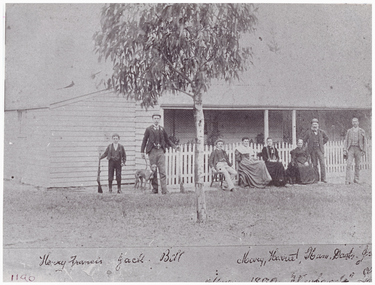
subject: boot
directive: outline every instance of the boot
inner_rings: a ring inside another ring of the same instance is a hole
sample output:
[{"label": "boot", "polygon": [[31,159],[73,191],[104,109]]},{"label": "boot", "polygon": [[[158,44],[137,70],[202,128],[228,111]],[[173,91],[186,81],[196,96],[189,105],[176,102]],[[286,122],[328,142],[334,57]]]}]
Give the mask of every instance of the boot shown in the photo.
[{"label": "boot", "polygon": [[118,189],[117,193],[120,194],[122,193],[121,188],[121,181],[117,181],[117,189]]},{"label": "boot", "polygon": [[109,188],[109,192],[112,193],[112,181],[108,181]]}]

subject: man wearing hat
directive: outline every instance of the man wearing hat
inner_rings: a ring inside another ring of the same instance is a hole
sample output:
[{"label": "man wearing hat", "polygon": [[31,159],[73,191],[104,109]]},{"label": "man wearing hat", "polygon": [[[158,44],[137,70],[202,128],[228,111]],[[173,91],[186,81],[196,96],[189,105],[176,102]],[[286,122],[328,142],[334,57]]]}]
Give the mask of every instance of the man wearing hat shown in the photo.
[{"label": "man wearing hat", "polygon": [[217,139],[215,143],[216,147],[209,157],[209,167],[210,165],[211,169],[215,169],[218,172],[223,174],[225,178],[225,184],[224,189],[226,190],[233,191],[235,190],[233,181],[235,177],[233,176],[237,175],[237,171],[233,168],[232,169],[232,164],[229,160],[229,158],[226,152],[223,148],[225,142],[221,139]]},{"label": "man wearing hat", "polygon": [[[178,148],[174,144],[169,138],[164,128],[159,125],[161,117],[160,114],[156,113],[152,115],[152,119],[154,124],[146,128],[144,135],[143,141],[141,147],[142,158],[145,158],[145,153],[149,156],[150,164],[153,165],[153,164],[157,165],[160,177],[161,188],[162,194],[168,194],[166,183],[165,155],[166,148],[170,146],[178,150]],[[153,191],[154,194],[159,192]]]},{"label": "man wearing hat", "polygon": [[112,185],[114,174],[114,170],[116,170],[116,176],[118,192],[120,195],[121,191],[121,176],[122,166],[124,166],[126,162],[126,153],[124,147],[118,143],[121,137],[116,133],[112,135],[113,144],[108,145],[105,151],[100,157],[100,159],[107,157],[108,161],[108,174],[109,192],[112,193]]},{"label": "man wearing hat", "polygon": [[351,171],[353,160],[353,158],[355,162],[354,183],[359,183],[359,177],[361,156],[365,155],[366,145],[365,131],[361,128],[359,128],[359,122],[358,118],[353,118],[352,123],[353,127],[347,131],[347,132],[344,144],[344,155],[347,159],[346,178],[345,184],[348,185],[353,181]]},{"label": "man wearing hat", "polygon": [[311,122],[311,129],[306,131],[306,132],[302,140],[306,142],[308,151],[310,155],[315,172],[317,180],[315,181],[319,181],[319,177],[318,162],[319,160],[321,175],[320,180],[325,183],[327,183],[326,177],[326,173],[324,155],[324,144],[326,144],[329,139],[325,131],[319,129],[318,119],[314,118]]}]

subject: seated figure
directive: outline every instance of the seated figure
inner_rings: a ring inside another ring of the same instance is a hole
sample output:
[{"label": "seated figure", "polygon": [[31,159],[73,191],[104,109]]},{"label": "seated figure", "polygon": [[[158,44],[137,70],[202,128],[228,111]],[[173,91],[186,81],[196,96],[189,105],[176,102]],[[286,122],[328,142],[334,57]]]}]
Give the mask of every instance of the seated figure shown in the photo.
[{"label": "seated figure", "polygon": [[222,189],[225,190],[234,191],[235,189],[233,181],[235,179],[235,175],[237,175],[237,173],[235,169],[231,167],[232,165],[227,154],[223,148],[224,144],[224,140],[218,139],[215,143],[216,147],[211,154],[209,158],[209,166],[213,169],[214,169],[218,172],[223,174],[225,178],[225,181],[223,181]]},{"label": "seated figure", "polygon": [[239,186],[246,187],[250,187],[263,188],[270,183],[271,177],[263,160],[255,160],[254,155],[254,151],[249,146],[249,138],[245,136],[242,140],[242,144],[237,147],[235,151],[235,157],[238,164]]},{"label": "seated figure", "polygon": [[309,154],[306,147],[303,147],[303,140],[299,139],[297,144],[297,148],[291,151],[291,161],[288,166],[287,175],[291,183],[292,184],[296,183],[301,184],[309,184],[317,182],[316,179],[315,172],[313,166],[309,162]]},{"label": "seated figure", "polygon": [[267,144],[262,150],[262,154],[263,160],[264,160],[268,171],[272,178],[271,185],[280,186],[285,186],[286,182],[286,180],[285,169],[283,165],[279,160],[280,160],[279,156],[278,151],[273,145],[273,143],[272,138],[267,138]]}]

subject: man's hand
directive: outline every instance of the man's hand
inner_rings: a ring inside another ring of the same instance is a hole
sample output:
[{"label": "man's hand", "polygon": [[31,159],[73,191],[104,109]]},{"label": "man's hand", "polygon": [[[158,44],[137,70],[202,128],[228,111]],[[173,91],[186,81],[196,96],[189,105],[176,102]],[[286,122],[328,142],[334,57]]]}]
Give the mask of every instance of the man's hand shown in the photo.
[{"label": "man's hand", "polygon": [[143,152],[141,155],[142,159],[145,159],[145,154]]},{"label": "man's hand", "polygon": [[363,156],[367,153],[365,151],[361,151],[361,155]]},{"label": "man's hand", "polygon": [[309,164],[307,160],[304,164],[305,166],[309,166]]},{"label": "man's hand", "polygon": [[174,149],[179,152],[180,150],[180,146],[178,146]]}]

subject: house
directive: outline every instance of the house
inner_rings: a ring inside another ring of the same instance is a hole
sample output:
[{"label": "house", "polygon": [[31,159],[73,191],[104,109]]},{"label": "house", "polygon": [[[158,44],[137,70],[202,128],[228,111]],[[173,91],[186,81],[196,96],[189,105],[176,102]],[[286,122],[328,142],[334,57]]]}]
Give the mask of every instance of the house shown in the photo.
[{"label": "house", "polygon": [[[155,111],[161,111],[163,123],[169,134],[184,143],[194,141],[194,125],[191,98],[187,96],[167,94],[161,98],[155,109],[144,110],[135,102],[106,90],[102,80],[112,71],[109,63],[97,63],[97,56],[92,51],[92,35],[99,27],[101,4],[8,4],[6,13],[6,78],[4,136],[4,178],[44,187],[92,186],[96,184],[99,155],[111,141],[112,133],[119,132],[127,153],[127,164],[123,170],[123,183],[134,183],[134,170],[145,168],[145,162],[140,155],[140,146],[145,128],[151,124],[151,114]],[[228,142],[237,142],[244,136],[249,136],[255,143],[258,138],[272,136],[274,140],[295,143],[297,137],[308,128],[312,117],[318,117],[322,129],[326,130],[332,140],[342,140],[345,130],[351,126],[350,121],[352,116],[358,116],[367,133],[371,136],[371,9],[366,5],[262,5],[259,10],[259,26],[257,32],[243,39],[252,43],[254,53],[253,66],[241,76],[241,81],[230,84],[219,81],[215,81],[203,99],[206,144],[219,135]],[[107,164],[102,160],[102,182],[106,181]],[[348,24],[347,14],[356,19],[355,24]]]}]

